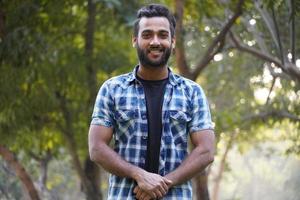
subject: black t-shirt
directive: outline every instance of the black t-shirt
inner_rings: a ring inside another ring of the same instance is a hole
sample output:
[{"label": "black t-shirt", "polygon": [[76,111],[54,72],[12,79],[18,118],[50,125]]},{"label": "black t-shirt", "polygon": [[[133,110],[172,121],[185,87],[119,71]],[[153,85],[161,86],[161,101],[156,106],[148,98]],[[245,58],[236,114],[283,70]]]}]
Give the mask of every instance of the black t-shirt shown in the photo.
[{"label": "black t-shirt", "polygon": [[144,89],[147,109],[148,127],[147,153],[146,158],[145,165],[144,169],[149,172],[158,173],[159,167],[160,145],[161,145],[162,123],[162,108],[165,90],[166,85],[168,81],[168,78],[166,79],[156,81],[150,80],[144,80],[139,77],[138,76],[138,80],[142,83]]}]

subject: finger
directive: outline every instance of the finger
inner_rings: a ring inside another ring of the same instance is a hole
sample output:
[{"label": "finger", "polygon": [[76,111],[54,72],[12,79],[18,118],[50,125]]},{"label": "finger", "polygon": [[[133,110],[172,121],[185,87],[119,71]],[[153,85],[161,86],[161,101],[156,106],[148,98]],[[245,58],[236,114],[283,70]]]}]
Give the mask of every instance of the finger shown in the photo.
[{"label": "finger", "polygon": [[159,190],[161,194],[162,195],[158,197],[160,198],[166,195],[168,191],[169,190],[165,190],[161,189]]},{"label": "finger", "polygon": [[163,195],[166,194],[166,193],[168,190],[169,189],[167,185],[163,180],[161,183],[160,181],[160,185],[156,187],[156,190],[159,190]]},{"label": "finger", "polygon": [[160,198],[166,194],[167,192],[167,190],[160,188],[159,190],[162,196],[160,196]]},{"label": "finger", "polygon": [[144,200],[146,197],[147,196],[149,195],[145,192],[141,192],[143,193],[141,194],[139,199],[142,200]]},{"label": "finger", "polygon": [[138,190],[136,194],[136,198],[139,199],[140,199],[140,198],[142,194],[142,190]]},{"label": "finger", "polygon": [[136,185],[133,191],[135,194],[139,191],[139,187],[137,186]]},{"label": "finger", "polygon": [[167,184],[164,182],[161,184],[160,190],[162,193],[166,193],[169,188]]},{"label": "finger", "polygon": [[138,190],[138,187],[137,189],[138,186],[135,186],[133,190],[133,193],[136,194]]},{"label": "finger", "polygon": [[161,198],[165,195],[159,190],[157,190],[155,191],[156,197],[157,198]]},{"label": "finger", "polygon": [[149,196],[146,196],[144,200],[155,200],[156,198],[153,199],[152,197],[148,195]]},{"label": "finger", "polygon": [[149,194],[148,196],[154,199],[157,199],[157,196],[153,191],[150,196]]}]

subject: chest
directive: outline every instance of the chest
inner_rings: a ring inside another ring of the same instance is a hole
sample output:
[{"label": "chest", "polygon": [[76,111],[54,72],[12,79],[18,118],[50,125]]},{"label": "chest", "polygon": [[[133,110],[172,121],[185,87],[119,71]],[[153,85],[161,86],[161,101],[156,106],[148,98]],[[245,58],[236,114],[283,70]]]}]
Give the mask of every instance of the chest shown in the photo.
[{"label": "chest", "polygon": [[[147,92],[147,99],[152,98],[154,101],[161,98],[162,106],[162,112],[164,113],[170,111],[179,111],[187,113],[187,114],[191,112],[192,105],[191,104],[191,97],[189,93],[184,89],[179,87],[175,87],[169,84],[167,84],[163,90],[157,90],[157,94],[153,89],[151,93]],[[115,111],[127,111],[146,112],[147,106],[146,97],[146,93],[142,85],[132,85],[124,89],[121,87],[117,89],[116,95],[114,97],[114,105]]]}]

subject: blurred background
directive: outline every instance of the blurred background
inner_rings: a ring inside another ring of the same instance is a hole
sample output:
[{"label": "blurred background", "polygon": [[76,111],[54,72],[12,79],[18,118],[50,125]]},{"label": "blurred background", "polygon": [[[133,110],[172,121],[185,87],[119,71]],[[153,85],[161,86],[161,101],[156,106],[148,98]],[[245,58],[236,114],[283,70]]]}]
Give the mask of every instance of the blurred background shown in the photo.
[{"label": "blurred background", "polygon": [[131,43],[132,27],[136,11],[139,7],[148,3],[164,3],[175,13],[177,20],[176,38],[177,42],[175,52],[169,63],[173,71],[197,82],[202,86],[209,100],[217,138],[217,148],[215,162],[208,168],[207,173],[197,176],[193,182],[195,199],[207,200],[207,186],[211,200],[300,200],[300,194],[300,47],[300,0],[167,0],[163,1],[111,0],[0,0],[0,6],[0,199],[46,199],[57,200],[82,199],[97,200],[106,199],[108,184],[106,171],[95,166],[88,158],[87,135],[93,106],[98,89],[104,81],[113,76],[131,71],[137,63],[136,53]]}]

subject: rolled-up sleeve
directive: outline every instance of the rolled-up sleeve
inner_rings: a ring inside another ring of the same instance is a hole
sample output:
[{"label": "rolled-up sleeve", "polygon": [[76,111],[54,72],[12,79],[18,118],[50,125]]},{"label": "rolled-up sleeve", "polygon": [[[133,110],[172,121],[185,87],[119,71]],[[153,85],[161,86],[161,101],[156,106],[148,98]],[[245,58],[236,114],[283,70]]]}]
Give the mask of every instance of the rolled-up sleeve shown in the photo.
[{"label": "rolled-up sleeve", "polygon": [[214,128],[211,117],[208,101],[201,87],[199,86],[194,86],[193,89],[193,96],[191,101],[192,115],[192,119],[188,126],[190,134],[191,133],[202,130],[210,129],[214,129]]},{"label": "rolled-up sleeve", "polygon": [[114,121],[113,114],[114,106],[112,95],[110,94],[111,90],[109,88],[109,83],[107,80],[101,87],[98,92],[93,111],[91,124],[94,125],[102,125],[108,127],[112,127],[113,125],[113,119]]}]

